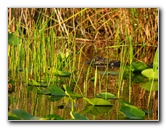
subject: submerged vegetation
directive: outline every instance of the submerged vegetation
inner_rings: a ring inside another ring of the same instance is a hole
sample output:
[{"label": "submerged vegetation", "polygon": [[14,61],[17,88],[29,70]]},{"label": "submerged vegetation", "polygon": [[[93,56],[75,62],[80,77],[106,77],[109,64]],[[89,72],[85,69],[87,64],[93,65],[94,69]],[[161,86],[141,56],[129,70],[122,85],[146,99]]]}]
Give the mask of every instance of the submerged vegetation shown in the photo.
[{"label": "submerged vegetation", "polygon": [[159,51],[158,46],[158,8],[64,8],[9,8],[8,11],[8,97],[8,119],[11,120],[158,120],[158,73],[158,55]]}]

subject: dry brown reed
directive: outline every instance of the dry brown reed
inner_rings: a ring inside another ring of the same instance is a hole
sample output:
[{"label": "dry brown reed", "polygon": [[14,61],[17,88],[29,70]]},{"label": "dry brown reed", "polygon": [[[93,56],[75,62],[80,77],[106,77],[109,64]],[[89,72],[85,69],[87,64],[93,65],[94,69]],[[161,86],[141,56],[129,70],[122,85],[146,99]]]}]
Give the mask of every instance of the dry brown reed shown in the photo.
[{"label": "dry brown reed", "polygon": [[8,21],[9,23],[8,28],[9,32],[16,32],[17,26],[21,27],[25,35],[30,32],[33,32],[34,28],[34,24],[40,24],[43,22],[47,23],[45,30],[46,32],[53,28],[56,32],[56,37],[66,38],[71,37],[69,38],[74,38],[77,43],[81,43],[81,42],[89,44],[93,43],[94,46],[98,48],[104,48],[109,46],[124,45],[130,44],[126,39],[128,35],[132,37],[134,49],[134,57],[139,60],[141,57],[144,62],[152,61],[155,51],[158,45],[158,8],[8,8]]}]

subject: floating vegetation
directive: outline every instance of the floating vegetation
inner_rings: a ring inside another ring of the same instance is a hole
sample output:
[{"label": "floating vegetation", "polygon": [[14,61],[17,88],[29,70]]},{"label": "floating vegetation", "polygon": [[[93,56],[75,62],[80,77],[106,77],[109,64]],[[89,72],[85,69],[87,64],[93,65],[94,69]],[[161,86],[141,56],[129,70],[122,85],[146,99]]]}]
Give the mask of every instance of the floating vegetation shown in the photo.
[{"label": "floating vegetation", "polygon": [[121,100],[121,104],[124,106],[120,109],[120,113],[121,111],[125,116],[126,117],[130,119],[137,120],[144,119],[145,115],[145,112],[139,108],[126,102],[122,101]]}]

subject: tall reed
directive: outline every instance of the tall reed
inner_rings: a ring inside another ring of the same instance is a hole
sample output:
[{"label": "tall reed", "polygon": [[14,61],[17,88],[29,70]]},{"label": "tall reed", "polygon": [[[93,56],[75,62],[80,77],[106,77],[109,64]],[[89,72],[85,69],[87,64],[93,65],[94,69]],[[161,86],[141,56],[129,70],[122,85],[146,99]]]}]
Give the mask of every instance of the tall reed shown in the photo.
[{"label": "tall reed", "polygon": [[[153,64],[153,78],[149,81],[151,81],[151,85],[150,92],[148,97],[148,101],[147,108],[149,108],[151,98],[152,90],[152,89],[154,85],[154,80],[156,72],[158,72],[158,48],[157,48],[154,59]],[[159,74],[158,73],[158,75],[159,75]]]},{"label": "tall reed", "polygon": [[129,79],[129,102],[130,104],[131,100],[132,86],[131,88],[132,81],[131,77],[132,73],[131,65],[133,61],[133,48],[132,44],[133,44],[131,36],[129,36],[130,48],[130,66]]}]

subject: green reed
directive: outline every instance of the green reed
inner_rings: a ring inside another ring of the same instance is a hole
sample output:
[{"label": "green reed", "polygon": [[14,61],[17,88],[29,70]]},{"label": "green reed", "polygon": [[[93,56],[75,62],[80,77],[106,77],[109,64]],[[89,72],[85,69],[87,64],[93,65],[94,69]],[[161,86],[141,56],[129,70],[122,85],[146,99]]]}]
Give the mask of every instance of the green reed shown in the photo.
[{"label": "green reed", "polygon": [[77,87],[79,89],[79,93],[81,93],[81,95],[84,95],[84,91],[82,91],[80,86],[79,83],[80,79],[82,82],[82,79],[85,77],[81,74],[83,74],[84,63],[83,65],[81,60],[82,58],[82,51],[85,45],[83,45],[77,53],[78,54],[78,58],[77,61],[78,59],[77,66],[77,70],[78,68],[77,74],[79,75],[76,76],[75,73],[73,77],[76,77],[76,78],[75,82],[76,80],[75,87]]},{"label": "green reed", "polygon": [[83,91],[85,96],[87,96],[88,84],[90,83],[88,81],[89,79],[91,68],[92,63],[90,63],[87,70],[84,83],[84,88],[83,86],[84,90],[85,91]]},{"label": "green reed", "polygon": [[132,87],[131,83],[132,85],[132,81],[131,77],[132,73],[131,69],[131,65],[133,61],[133,49],[132,42],[133,44],[131,36],[129,36],[130,48],[130,66],[129,79],[129,104],[131,101],[131,97],[132,89],[131,85]]},{"label": "green reed", "polygon": [[[155,76],[155,72],[159,71],[158,70],[158,47],[157,49],[154,57],[153,64],[153,70]],[[151,98],[152,90],[154,83],[154,76],[151,80],[151,85],[150,92],[148,97],[148,101],[147,108],[149,108]],[[159,75],[159,74],[158,73],[158,75]]]},{"label": "green reed", "polygon": [[95,70],[95,74],[93,75],[95,75],[94,80],[94,97],[96,94],[96,89],[98,77],[97,78],[98,74],[98,70],[96,66]]},{"label": "green reed", "polygon": [[127,47],[123,46],[122,45],[122,49],[123,57],[121,57],[120,64],[120,70],[119,75],[118,88],[118,93],[117,94],[119,99],[120,97],[120,91],[123,79],[124,72],[125,68],[125,62],[127,50]]}]

